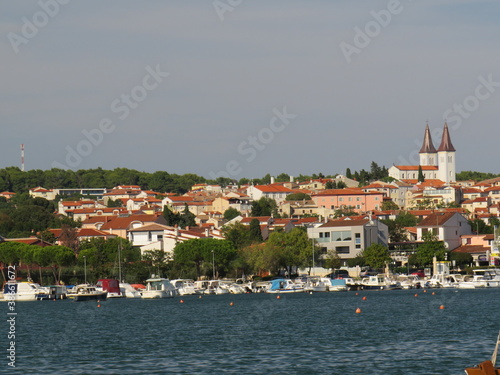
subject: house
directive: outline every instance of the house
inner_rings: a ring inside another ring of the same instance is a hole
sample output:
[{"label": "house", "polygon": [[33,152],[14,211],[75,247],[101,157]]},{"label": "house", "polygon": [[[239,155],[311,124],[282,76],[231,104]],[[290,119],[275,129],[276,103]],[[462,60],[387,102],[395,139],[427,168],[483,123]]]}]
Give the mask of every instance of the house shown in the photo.
[{"label": "house", "polygon": [[380,210],[384,198],[384,194],[379,192],[373,192],[365,193],[361,188],[347,188],[343,189],[329,189],[315,194],[311,197],[319,208],[326,208],[331,210],[344,209],[351,209],[356,212],[359,213],[367,212],[375,210]]},{"label": "house", "polygon": [[46,189],[40,186],[28,190],[29,191],[29,195],[34,198],[37,197],[43,198],[49,200],[53,200],[55,199],[57,194],[54,190],[50,189]]},{"label": "house", "polygon": [[461,245],[461,236],[472,234],[471,228],[466,218],[461,214],[457,212],[434,212],[425,218],[416,226],[417,230],[417,241],[423,241],[426,234],[430,232],[437,236],[437,239],[444,242],[445,247],[449,250],[453,250]]},{"label": "house", "polygon": [[290,194],[294,193],[294,191],[290,189],[283,186],[282,184],[276,183],[277,184],[264,185],[260,185],[250,186],[247,190],[246,194],[254,201],[256,201],[263,197],[268,198],[274,199],[278,205],[285,201],[285,198]]},{"label": "house", "polygon": [[347,265],[347,260],[355,257],[372,244],[376,243],[388,246],[388,226],[376,219],[361,219],[353,220],[345,217],[345,219],[329,221],[327,223],[310,226],[307,230],[309,238],[313,239],[321,248],[321,252],[324,256],[330,250],[335,251],[341,259],[343,266]]},{"label": "house", "polygon": [[480,262],[486,262],[489,264],[494,264],[496,259],[500,259],[500,254],[498,253],[498,249],[494,242],[494,234],[476,234],[474,235],[465,235],[461,237],[461,245],[452,251],[455,253],[466,253],[471,255],[476,266],[480,266]]},{"label": "house", "polygon": [[13,242],[24,243],[30,245],[45,247],[48,246],[52,246],[53,244],[42,239],[33,236],[29,237],[23,238],[1,238],[0,242]]},{"label": "house", "polygon": [[132,245],[140,247],[142,254],[144,251],[161,250],[165,252],[170,256],[173,256],[174,249],[177,243],[186,241],[191,239],[204,238],[225,239],[220,232],[210,228],[190,227],[183,229],[162,224],[154,223],[135,228],[128,231],[128,238]]},{"label": "house", "polygon": [[8,200],[12,198],[16,193],[4,191],[5,192],[1,192],[0,195],[1,196],[7,199]]},{"label": "house", "polygon": [[[80,242],[91,239],[96,238],[102,238],[106,240],[108,239],[117,237],[117,234],[111,234],[107,232],[91,228],[76,228],[76,239]],[[63,231],[62,229],[49,229],[50,232],[53,233],[56,239],[56,245],[65,245],[63,241],[59,240]]]},{"label": "house", "polygon": [[161,224],[166,225],[167,223],[164,217],[161,215],[134,214],[136,215],[121,216],[112,218],[111,220],[107,221],[101,225],[101,223],[95,223],[95,225],[100,227],[98,229],[118,236],[123,238],[127,238],[128,236],[127,232],[132,229],[133,229],[149,224]]},{"label": "house", "polygon": [[77,201],[58,201],[58,213],[67,216],[69,216],[68,212],[77,209],[87,209],[102,208],[106,208],[106,206],[97,202],[93,200],[81,200]]}]

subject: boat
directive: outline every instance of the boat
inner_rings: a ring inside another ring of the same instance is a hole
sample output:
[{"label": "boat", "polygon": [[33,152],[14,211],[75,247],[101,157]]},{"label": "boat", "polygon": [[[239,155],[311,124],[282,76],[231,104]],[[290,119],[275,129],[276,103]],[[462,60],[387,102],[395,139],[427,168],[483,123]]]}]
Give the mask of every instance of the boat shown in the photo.
[{"label": "boat", "polygon": [[328,291],[333,292],[343,291],[347,291],[349,288],[347,284],[346,279],[340,278],[338,279],[329,279],[330,284],[328,287]]},{"label": "boat", "polygon": [[144,299],[170,298],[176,296],[178,293],[176,288],[171,284],[170,280],[163,278],[158,277],[154,277],[146,280],[146,289],[142,293],[141,297]]},{"label": "boat", "polygon": [[132,285],[128,283],[119,283],[120,291],[122,295],[126,298],[141,298],[141,293],[137,288]]},{"label": "boat", "polygon": [[275,279],[270,282],[270,286],[269,287],[266,291],[268,293],[289,293],[304,292],[304,287],[296,284],[291,280],[289,279]]},{"label": "boat", "polygon": [[490,360],[483,361],[475,367],[466,368],[464,372],[468,375],[500,375],[500,367],[496,367],[496,362],[498,350],[500,342],[500,333],[499,333],[495,347],[494,351]]},{"label": "boat", "polygon": [[40,284],[29,281],[22,282],[14,281],[9,281],[4,284],[3,292],[0,295],[0,300],[5,301],[33,301],[40,300],[49,299],[50,295],[50,291],[48,288],[38,285]]},{"label": "boat", "polygon": [[107,297],[110,298],[121,298],[125,296],[121,293],[121,292],[119,280],[115,279],[99,279],[96,284],[96,289],[99,290],[108,292]]},{"label": "boat", "polygon": [[458,288],[463,289],[468,289],[485,288],[490,287],[489,281],[485,276],[479,275],[475,274],[477,275],[468,275],[463,278],[463,280],[458,283]]},{"label": "boat", "polygon": [[369,276],[362,279],[361,283],[362,289],[367,290],[384,290],[401,289],[401,285],[397,282],[392,280],[383,274],[379,274],[375,276]]},{"label": "boat", "polygon": [[73,299],[75,301],[84,301],[95,300],[99,301],[107,299],[107,291],[98,290],[95,285],[85,284],[80,284],[75,286],[72,290],[68,291],[67,298]]},{"label": "boat", "polygon": [[207,280],[206,288],[203,293],[206,294],[217,294],[215,295],[229,294],[229,291],[226,284],[218,282],[220,281],[218,280],[209,280],[208,282]]},{"label": "boat", "polygon": [[303,283],[304,289],[304,291],[309,292],[324,292],[329,291],[329,288],[331,284],[329,278],[316,276],[311,276],[306,278],[304,284]]},{"label": "boat", "polygon": [[416,289],[421,288],[422,284],[421,280],[420,280],[419,276],[415,275],[399,275],[396,280],[396,281],[400,283],[402,289]]},{"label": "boat", "polygon": [[488,284],[488,287],[500,287],[500,269],[492,268],[490,269],[474,269],[473,271],[473,275],[482,276],[483,276],[484,280],[486,280]]},{"label": "boat", "polygon": [[459,274],[435,274],[425,282],[426,287],[435,288],[458,288],[461,281],[463,281],[463,275]]},{"label": "boat", "polygon": [[189,279],[174,279],[176,280],[171,280],[171,284],[177,289],[179,295],[192,295],[197,294],[197,290],[195,289],[195,285],[193,280]]}]

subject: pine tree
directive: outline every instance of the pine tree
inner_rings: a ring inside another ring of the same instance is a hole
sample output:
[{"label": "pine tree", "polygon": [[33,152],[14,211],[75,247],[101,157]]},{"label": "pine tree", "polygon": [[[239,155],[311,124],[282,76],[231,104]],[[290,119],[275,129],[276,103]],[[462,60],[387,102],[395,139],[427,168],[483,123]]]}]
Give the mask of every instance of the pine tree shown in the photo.
[{"label": "pine tree", "polygon": [[419,164],[418,175],[418,182],[424,182],[425,180],[425,178],[422,170],[422,166],[420,165]]}]

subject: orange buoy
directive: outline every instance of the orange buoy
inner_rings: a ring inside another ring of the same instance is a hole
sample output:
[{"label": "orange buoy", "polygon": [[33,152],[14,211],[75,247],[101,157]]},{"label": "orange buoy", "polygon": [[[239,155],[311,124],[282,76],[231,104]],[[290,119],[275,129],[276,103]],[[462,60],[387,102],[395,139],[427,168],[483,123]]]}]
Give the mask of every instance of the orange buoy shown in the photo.
[{"label": "orange buoy", "polygon": [[97,307],[101,307],[100,303],[99,305],[98,303]]},{"label": "orange buoy", "polygon": [[435,292],[432,292],[432,295],[435,295]]},{"label": "orange buoy", "polygon": [[184,303],[184,299],[183,301],[181,298],[180,303]]},{"label": "orange buoy", "polygon": [[445,309],[445,306],[444,305],[440,305],[439,309]]},{"label": "orange buoy", "polygon": [[367,298],[368,297],[364,296],[363,295],[362,300],[367,300]]},{"label": "orange buoy", "polygon": [[416,293],[415,292],[414,297],[418,297],[418,293]]},{"label": "orange buoy", "polygon": [[358,314],[361,313],[361,309],[358,307],[355,312]]},{"label": "orange buoy", "polygon": [[426,293],[427,292],[424,288],[423,292]]},{"label": "orange buoy", "polygon": [[280,299],[280,295],[276,295],[278,296],[275,298]]},{"label": "orange buoy", "polygon": [[235,304],[232,302],[231,301],[229,305],[232,306]]},{"label": "orange buoy", "polygon": [[200,294],[199,299],[202,299],[202,296]]},{"label": "orange buoy", "polygon": [[354,294],[357,296],[360,294],[357,292]]}]

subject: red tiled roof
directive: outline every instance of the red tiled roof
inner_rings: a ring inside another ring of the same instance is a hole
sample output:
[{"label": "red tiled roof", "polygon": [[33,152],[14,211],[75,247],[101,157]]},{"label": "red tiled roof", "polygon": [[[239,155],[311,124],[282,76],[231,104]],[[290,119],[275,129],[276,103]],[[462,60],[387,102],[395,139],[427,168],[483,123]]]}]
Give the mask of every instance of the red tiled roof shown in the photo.
[{"label": "red tiled roof", "polygon": [[292,193],[293,191],[281,185],[277,184],[274,184],[270,185],[257,185],[253,187],[265,193]]},{"label": "red tiled roof", "polygon": [[346,188],[342,189],[328,189],[317,193],[312,196],[322,196],[341,195],[382,195],[382,193],[376,192],[365,192],[360,188]]},{"label": "red tiled roof", "polygon": [[358,220],[338,220],[330,221],[320,226],[321,228],[332,227],[337,227],[356,226],[360,226],[364,225],[369,222],[369,219],[362,219]]},{"label": "red tiled roof", "polygon": [[[406,166],[396,165],[395,167],[399,169],[399,170],[410,171],[417,171],[419,170],[419,166]],[[421,166],[421,167],[423,171],[427,170],[428,171],[432,170],[436,170],[440,169],[436,166]]]},{"label": "red tiled roof", "polygon": [[462,245],[457,248],[451,251],[454,252],[461,253],[478,254],[485,253],[490,250],[491,250],[490,247],[484,247],[480,245]]},{"label": "red tiled roof", "polygon": [[418,224],[417,223],[417,227],[439,226],[443,225],[455,215],[455,213],[453,212],[441,212],[437,213],[433,213],[429,215],[425,218]]},{"label": "red tiled roof", "polygon": [[136,214],[138,215],[132,215],[125,217],[115,217],[111,220],[105,223],[101,228],[102,230],[115,229],[128,229],[132,222],[153,223],[160,219],[158,215]]}]

